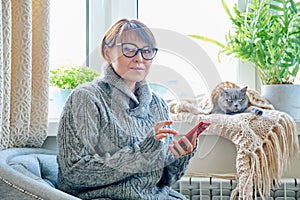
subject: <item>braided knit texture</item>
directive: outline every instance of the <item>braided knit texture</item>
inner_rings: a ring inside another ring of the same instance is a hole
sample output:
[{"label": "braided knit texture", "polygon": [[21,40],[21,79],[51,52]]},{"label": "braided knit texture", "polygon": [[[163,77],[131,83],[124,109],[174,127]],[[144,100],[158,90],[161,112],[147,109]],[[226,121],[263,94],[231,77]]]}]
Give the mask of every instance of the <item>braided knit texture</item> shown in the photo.
[{"label": "braided knit texture", "polygon": [[248,97],[251,104],[262,108],[264,112],[262,116],[257,116],[250,113],[243,113],[234,115],[214,114],[210,114],[212,107],[210,95],[203,94],[191,99],[187,99],[177,102],[173,102],[169,105],[173,121],[183,121],[194,124],[202,120],[207,120],[211,121],[211,125],[209,129],[208,134],[218,135],[227,139],[233,142],[237,149],[236,164],[236,174],[237,186],[232,192],[231,199],[236,199],[238,193],[240,199],[246,200],[255,198],[257,193],[263,198],[270,196],[270,190],[272,186],[280,184],[282,174],[289,164],[289,162],[297,156],[299,151],[298,136],[294,120],[286,113],[278,111],[254,90],[248,90]]}]

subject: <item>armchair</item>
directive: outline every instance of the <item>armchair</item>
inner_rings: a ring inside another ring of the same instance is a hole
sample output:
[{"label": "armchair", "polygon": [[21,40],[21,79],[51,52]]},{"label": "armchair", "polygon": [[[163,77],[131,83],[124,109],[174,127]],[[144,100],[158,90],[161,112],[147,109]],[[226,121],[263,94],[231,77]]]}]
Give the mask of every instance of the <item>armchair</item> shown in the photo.
[{"label": "armchair", "polygon": [[0,151],[0,199],[5,200],[19,199],[26,200],[31,200],[35,199],[44,200],[80,200],[78,198],[56,189],[57,183],[57,178],[58,166],[56,160],[57,151],[48,149],[38,148],[12,148]]}]

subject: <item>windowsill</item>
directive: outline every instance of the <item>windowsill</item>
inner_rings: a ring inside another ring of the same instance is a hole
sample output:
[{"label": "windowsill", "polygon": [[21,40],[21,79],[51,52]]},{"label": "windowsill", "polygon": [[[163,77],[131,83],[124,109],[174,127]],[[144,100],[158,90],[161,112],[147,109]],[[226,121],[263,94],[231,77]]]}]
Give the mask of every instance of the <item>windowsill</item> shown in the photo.
[{"label": "windowsill", "polygon": [[[191,124],[190,124],[183,122],[174,122],[173,127],[173,128],[177,130],[183,135],[189,131],[192,127]],[[58,123],[59,119],[49,119],[48,128],[48,136],[56,136],[57,134],[58,127]],[[299,120],[295,122],[297,126],[298,135],[300,135],[300,120]]]},{"label": "windowsill", "polygon": [[[48,135],[46,136],[56,136],[57,134],[59,119],[57,118],[51,118],[53,119],[49,119],[48,128]],[[183,135],[189,131],[192,127],[190,124],[182,122],[174,122],[173,127],[173,128],[177,130]]]},{"label": "windowsill", "polygon": [[59,119],[49,119],[48,126],[48,135],[46,136],[55,136],[57,135],[58,125]]}]

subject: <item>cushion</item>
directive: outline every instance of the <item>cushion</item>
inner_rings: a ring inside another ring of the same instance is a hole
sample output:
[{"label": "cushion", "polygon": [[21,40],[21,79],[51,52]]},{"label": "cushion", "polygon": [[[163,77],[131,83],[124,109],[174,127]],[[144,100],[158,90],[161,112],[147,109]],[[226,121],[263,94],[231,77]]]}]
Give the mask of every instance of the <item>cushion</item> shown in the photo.
[{"label": "cushion", "polygon": [[56,155],[36,154],[30,154],[26,155],[22,155],[14,157],[9,161],[9,165],[10,165],[15,169],[31,178],[32,178],[43,183],[48,184],[53,187],[57,188],[57,183],[58,165],[56,161]]}]

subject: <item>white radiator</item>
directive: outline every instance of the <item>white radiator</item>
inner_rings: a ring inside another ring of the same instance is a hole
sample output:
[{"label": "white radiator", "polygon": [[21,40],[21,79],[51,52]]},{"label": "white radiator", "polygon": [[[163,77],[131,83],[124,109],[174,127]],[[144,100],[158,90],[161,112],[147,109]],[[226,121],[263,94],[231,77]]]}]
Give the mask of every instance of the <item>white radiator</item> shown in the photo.
[{"label": "white radiator", "polygon": [[[236,181],[232,180],[213,178],[199,178],[183,177],[182,179],[172,186],[172,188],[181,193],[191,200],[229,200],[231,192],[236,186]],[[294,178],[290,178],[286,179],[282,179],[281,184],[277,187],[273,188],[270,192],[270,197],[264,199],[269,200],[300,200],[300,179]],[[260,200],[259,193],[256,199]]]}]

